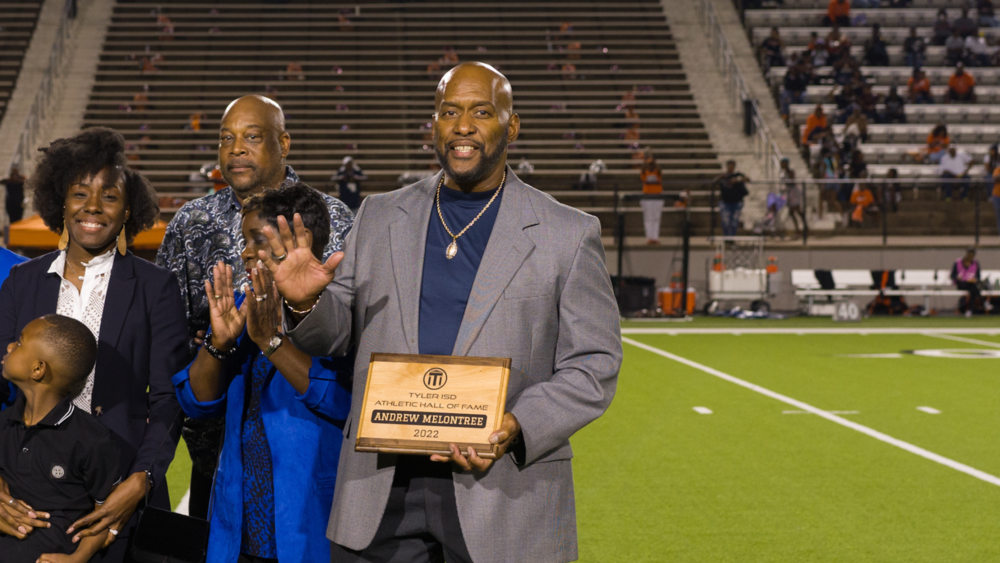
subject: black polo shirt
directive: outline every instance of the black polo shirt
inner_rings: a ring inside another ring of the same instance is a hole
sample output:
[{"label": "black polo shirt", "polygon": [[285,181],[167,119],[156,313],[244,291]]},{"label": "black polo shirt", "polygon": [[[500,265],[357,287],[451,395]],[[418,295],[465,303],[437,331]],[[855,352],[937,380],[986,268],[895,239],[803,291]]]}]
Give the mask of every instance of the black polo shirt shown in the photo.
[{"label": "black polo shirt", "polygon": [[120,479],[119,452],[110,431],[89,414],[74,407],[70,398],[64,399],[36,425],[27,428],[23,421],[25,400],[23,394],[14,405],[0,413],[0,475],[8,484],[11,496],[25,502],[36,510],[50,513],[51,529],[36,529],[24,540],[0,534],[0,559],[12,561],[33,561],[42,553],[73,553],[76,548],[66,531],[73,522],[92,511],[95,503],[103,502]]}]

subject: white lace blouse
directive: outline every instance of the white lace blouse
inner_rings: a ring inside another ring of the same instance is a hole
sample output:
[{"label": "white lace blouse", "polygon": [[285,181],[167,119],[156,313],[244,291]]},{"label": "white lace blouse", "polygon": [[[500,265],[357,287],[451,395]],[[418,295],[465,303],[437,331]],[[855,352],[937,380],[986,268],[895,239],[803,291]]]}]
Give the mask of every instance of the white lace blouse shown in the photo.
[{"label": "white lace blouse", "polygon": [[[96,257],[89,262],[83,264],[84,268],[76,267],[84,272],[82,288],[80,292],[63,274],[66,269],[66,252],[62,251],[49,268],[48,273],[57,273],[62,279],[58,298],[56,314],[72,317],[85,324],[91,331],[96,339],[99,339],[101,321],[116,250],[112,248],[109,252]],[[88,376],[84,390],[74,399],[73,404],[90,414],[95,373],[93,369]]]}]

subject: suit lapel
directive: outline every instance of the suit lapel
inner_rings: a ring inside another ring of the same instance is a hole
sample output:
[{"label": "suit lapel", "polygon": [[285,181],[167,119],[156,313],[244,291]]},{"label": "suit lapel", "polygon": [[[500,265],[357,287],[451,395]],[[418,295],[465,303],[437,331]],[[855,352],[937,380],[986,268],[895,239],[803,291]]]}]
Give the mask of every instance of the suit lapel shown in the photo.
[{"label": "suit lapel", "polygon": [[116,253],[105,301],[103,314],[101,320],[100,341],[107,343],[112,348],[116,347],[129,309],[131,305],[136,281],[134,275],[134,256],[130,253],[123,256]]},{"label": "suit lapel", "polygon": [[538,223],[527,192],[527,186],[517,178],[508,165],[507,172],[508,180],[496,221],[473,284],[453,352],[457,356],[463,356],[467,354],[490,314],[494,306],[513,277],[534,248],[534,242],[524,233],[524,229]]},{"label": "suit lapel", "polygon": [[[31,319],[37,318],[49,314],[56,313],[57,309],[62,278],[56,274],[52,273],[45,273],[36,289],[36,299],[34,299],[34,314]],[[47,270],[58,256],[58,252],[51,254],[52,258],[46,267]],[[19,332],[23,326],[18,328]],[[30,320],[24,323],[26,325]]]},{"label": "suit lapel", "polygon": [[443,171],[416,185],[399,204],[400,215],[390,226],[390,249],[393,273],[395,280],[403,327],[409,352],[413,354],[418,353],[418,337],[420,297],[423,263],[429,220],[434,198],[434,191]]}]

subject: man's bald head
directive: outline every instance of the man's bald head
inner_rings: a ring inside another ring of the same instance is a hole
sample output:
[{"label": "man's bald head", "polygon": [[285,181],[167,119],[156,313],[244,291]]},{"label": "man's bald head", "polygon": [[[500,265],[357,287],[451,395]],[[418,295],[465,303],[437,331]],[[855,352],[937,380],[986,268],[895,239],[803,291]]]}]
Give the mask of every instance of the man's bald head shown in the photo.
[{"label": "man's bald head", "polygon": [[283,111],[278,103],[261,95],[248,95],[233,101],[226,109],[220,126],[219,160],[221,174],[241,200],[264,189],[276,187],[286,178],[285,160],[290,149],[291,137],[285,130],[285,121]]},{"label": "man's bald head", "polygon": [[440,81],[437,88],[435,98],[435,110],[439,111],[442,100],[446,98],[447,89],[459,86],[466,82],[473,82],[485,86],[492,95],[492,102],[501,115],[501,119],[504,123],[513,112],[513,95],[511,85],[506,77],[490,65],[479,62],[467,62],[458,65],[447,72]]},{"label": "man's bald head", "polygon": [[233,111],[248,112],[254,113],[264,118],[279,132],[284,132],[285,128],[285,120],[283,110],[277,102],[271,99],[261,95],[254,94],[240,97],[230,103],[227,107],[223,115],[222,122],[224,124],[228,115]]}]

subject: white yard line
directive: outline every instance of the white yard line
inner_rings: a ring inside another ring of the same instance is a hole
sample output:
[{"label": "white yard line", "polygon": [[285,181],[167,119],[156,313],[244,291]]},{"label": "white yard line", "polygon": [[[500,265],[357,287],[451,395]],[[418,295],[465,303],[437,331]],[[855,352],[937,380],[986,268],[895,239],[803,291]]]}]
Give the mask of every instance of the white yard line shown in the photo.
[{"label": "white yard line", "polygon": [[706,407],[700,406],[695,406],[697,407],[693,407],[693,410],[698,413],[703,415],[712,414],[713,412],[712,410]]},{"label": "white yard line", "polygon": [[1000,486],[1000,477],[995,476],[901,440],[895,438],[866,426],[854,422],[796,399],[789,397],[685,358],[624,336],[623,342],[685,365],[737,385],[821,417],[837,424],[856,431],[934,462],[994,485]]},{"label": "white yard line", "polygon": [[932,407],[926,406],[919,406],[915,409],[929,414],[941,414],[941,411]]},{"label": "white yard line", "polygon": [[848,358],[868,358],[891,359],[899,359],[903,357],[903,355],[899,353],[875,353],[873,354],[842,354],[836,355],[833,357]]},{"label": "white yard line", "polygon": [[[859,411],[855,410],[831,410],[826,412],[833,414],[839,415],[850,414],[859,414]],[[800,410],[784,410],[781,414],[812,414],[806,411]]]},{"label": "white yard line", "polygon": [[926,333],[925,335],[929,337],[933,337],[966,343],[992,347],[996,348],[1000,348],[1000,343],[986,341],[956,336],[950,334],[938,333]]},{"label": "white yard line", "polygon": [[620,333],[628,335],[640,335],[644,334],[659,335],[709,334],[724,335],[785,334],[804,335],[899,335],[912,334],[939,335],[955,334],[986,335],[995,336],[1000,335],[1000,328],[863,328],[859,327],[843,328],[838,327],[824,328],[697,328],[669,327],[655,328],[623,327]]},{"label": "white yard line", "polygon": [[174,510],[174,512],[179,514],[188,515],[189,511],[190,489],[188,489]]}]

